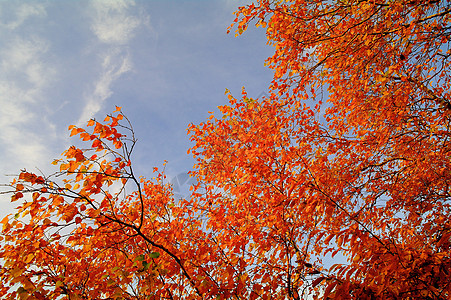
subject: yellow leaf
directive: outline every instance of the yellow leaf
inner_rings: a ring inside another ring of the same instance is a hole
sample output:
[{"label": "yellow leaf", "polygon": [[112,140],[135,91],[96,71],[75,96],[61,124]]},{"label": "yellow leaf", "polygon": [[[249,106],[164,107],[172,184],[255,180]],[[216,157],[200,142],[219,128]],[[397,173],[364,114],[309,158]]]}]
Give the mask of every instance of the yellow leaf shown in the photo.
[{"label": "yellow leaf", "polygon": [[33,254],[28,254],[24,261],[27,265],[29,263],[33,260],[34,256]]},{"label": "yellow leaf", "polygon": [[20,268],[14,268],[10,273],[12,277],[16,277],[20,276],[23,272],[24,270]]},{"label": "yellow leaf", "polygon": [[33,283],[32,283],[30,279],[26,278],[23,281],[23,287],[27,290],[33,290],[35,287]]}]

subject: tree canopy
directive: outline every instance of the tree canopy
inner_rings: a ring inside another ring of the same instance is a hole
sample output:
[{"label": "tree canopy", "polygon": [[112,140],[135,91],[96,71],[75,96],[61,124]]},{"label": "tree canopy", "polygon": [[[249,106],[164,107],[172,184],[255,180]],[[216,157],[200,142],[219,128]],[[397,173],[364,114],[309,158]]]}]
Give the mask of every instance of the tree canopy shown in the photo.
[{"label": "tree canopy", "polygon": [[268,41],[276,51],[265,63],[275,71],[268,98],[250,99],[244,91],[239,99],[227,92],[229,103],[220,107],[221,115],[187,128],[194,145],[190,150],[197,162],[191,174],[198,181],[189,197],[176,200],[163,172],[156,169],[151,180],[137,176],[133,170],[132,152],[136,142],[131,125],[119,108],[102,122],[90,120],[86,129],[70,126],[71,135],[77,135],[85,144],[84,148],[70,147],[55,164],[60,170],[52,176],[37,175],[24,170],[13,183],[12,201],[21,201],[16,214],[2,219],[0,291],[8,299],[304,299],[308,297],[323,299],[447,299],[451,296],[450,141],[450,73],[451,2],[447,1],[384,0],[282,1],[261,0],[238,9],[232,29],[241,35],[250,24],[265,28]]}]

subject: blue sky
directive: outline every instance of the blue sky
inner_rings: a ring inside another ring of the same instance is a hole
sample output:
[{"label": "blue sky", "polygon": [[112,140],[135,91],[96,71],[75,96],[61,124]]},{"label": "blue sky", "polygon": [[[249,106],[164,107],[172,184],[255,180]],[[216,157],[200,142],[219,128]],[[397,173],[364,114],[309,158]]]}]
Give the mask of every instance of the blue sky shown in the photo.
[{"label": "blue sky", "polygon": [[[83,125],[91,118],[102,119],[118,105],[132,122],[139,141],[134,156],[135,171],[140,175],[149,176],[154,166],[161,166],[164,160],[169,161],[166,170],[169,178],[190,170],[194,161],[185,153],[190,146],[186,130],[189,123],[199,123],[206,119],[209,111],[215,111],[218,105],[226,104],[225,88],[238,97],[244,85],[251,97],[256,97],[267,89],[273,73],[262,64],[273,51],[267,44],[263,30],[252,28],[242,36],[227,35],[225,31],[234,18],[233,12],[245,1],[120,1],[14,1],[0,0],[0,157],[0,183],[10,182],[11,178],[6,174],[16,174],[22,169],[49,174],[55,169],[49,164],[76,140],[69,138],[68,126],[72,124]],[[1,196],[0,201],[0,215],[11,213],[9,197]]]}]

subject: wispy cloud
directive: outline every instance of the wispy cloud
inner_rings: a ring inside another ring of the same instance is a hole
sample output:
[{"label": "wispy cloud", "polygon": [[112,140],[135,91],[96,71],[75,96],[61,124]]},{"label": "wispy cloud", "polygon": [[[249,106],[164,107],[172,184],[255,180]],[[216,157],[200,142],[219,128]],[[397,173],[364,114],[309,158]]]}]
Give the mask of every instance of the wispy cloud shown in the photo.
[{"label": "wispy cloud", "polygon": [[92,24],[91,29],[97,40],[95,49],[97,50],[102,62],[100,75],[96,81],[93,88],[85,97],[86,103],[78,121],[79,125],[83,124],[101,110],[103,104],[113,93],[112,86],[117,79],[123,74],[132,70],[132,60],[128,50],[129,44],[132,39],[137,28],[148,21],[143,17],[132,13],[131,10],[135,5],[133,1],[93,0],[90,7]]},{"label": "wispy cloud", "polygon": [[23,3],[16,6],[16,9],[12,12],[13,19],[9,21],[2,22],[2,27],[5,27],[10,30],[13,30],[21,26],[29,17],[36,16],[42,17],[46,15],[46,11],[43,5],[38,3]]},{"label": "wispy cloud", "polygon": [[96,0],[92,2],[94,14],[92,29],[99,40],[104,43],[114,45],[125,45],[133,36],[134,30],[141,24],[141,20],[136,17],[129,14],[129,8],[135,5],[133,1],[107,0]]},{"label": "wispy cloud", "polygon": [[7,10],[11,15],[7,23],[2,24],[0,32],[4,43],[0,50],[0,96],[0,138],[2,162],[2,171],[8,170],[11,163],[27,165],[34,165],[45,156],[45,148],[42,139],[35,133],[24,129],[40,123],[40,129],[44,130],[36,108],[40,105],[43,97],[43,92],[55,74],[55,70],[44,60],[49,48],[49,42],[35,34],[15,34],[16,30],[25,25],[30,18],[36,16],[42,17],[46,15],[44,7],[38,4],[21,4]]},{"label": "wispy cloud", "polygon": [[111,85],[123,74],[131,70],[132,66],[130,56],[126,54],[116,51],[112,51],[112,53],[106,54],[104,57],[102,67],[102,73],[96,82],[94,88],[86,98],[86,103],[77,124],[79,126],[83,125],[99,111],[100,111],[105,100],[112,95]]},{"label": "wispy cloud", "polygon": [[[50,77],[48,66],[42,61],[42,57],[48,50],[48,42],[43,39],[36,36],[32,36],[27,38],[22,38],[16,36],[8,41],[7,46],[0,50],[1,63],[0,66],[4,73],[2,81],[10,81],[19,76],[21,76],[20,81],[23,84],[27,84],[34,89],[39,89],[46,85],[46,83]],[[19,82],[19,80],[14,81]]]}]

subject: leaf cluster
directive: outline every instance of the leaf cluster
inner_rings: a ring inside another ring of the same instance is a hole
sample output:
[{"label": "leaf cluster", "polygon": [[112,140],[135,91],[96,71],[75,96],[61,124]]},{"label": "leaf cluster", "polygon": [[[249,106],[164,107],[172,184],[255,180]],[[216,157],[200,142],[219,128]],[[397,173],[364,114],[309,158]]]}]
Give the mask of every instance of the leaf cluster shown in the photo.
[{"label": "leaf cluster", "polygon": [[263,28],[276,53],[265,62],[275,71],[268,98],[250,99],[244,89],[239,100],[226,91],[230,103],[220,107],[221,117],[210,116],[204,123],[189,126],[188,131],[195,146],[188,151],[197,159],[192,175],[197,182],[188,198],[176,199],[163,173],[156,169],[151,181],[134,175],[131,155],[136,142],[131,124],[119,108],[102,122],[91,120],[87,129],[70,126],[71,135],[78,135],[88,146],[84,148],[70,147],[55,164],[60,171],[48,177],[23,171],[12,184],[12,201],[22,201],[15,215],[2,219],[0,291],[9,299],[306,299],[449,299],[451,293],[450,146],[450,29],[451,5],[449,1],[363,1],[359,0],[311,1],[279,1],[261,0],[238,9],[235,22],[239,35],[252,23]]}]

